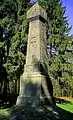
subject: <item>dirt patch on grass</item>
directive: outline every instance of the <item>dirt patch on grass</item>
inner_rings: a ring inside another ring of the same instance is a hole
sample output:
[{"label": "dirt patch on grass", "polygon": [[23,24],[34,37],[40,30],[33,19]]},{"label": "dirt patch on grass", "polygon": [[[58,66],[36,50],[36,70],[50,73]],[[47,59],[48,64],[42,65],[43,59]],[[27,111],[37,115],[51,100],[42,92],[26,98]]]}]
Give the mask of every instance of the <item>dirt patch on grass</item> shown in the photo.
[{"label": "dirt patch on grass", "polygon": [[58,98],[63,99],[69,101],[73,101],[73,97],[60,97]]}]

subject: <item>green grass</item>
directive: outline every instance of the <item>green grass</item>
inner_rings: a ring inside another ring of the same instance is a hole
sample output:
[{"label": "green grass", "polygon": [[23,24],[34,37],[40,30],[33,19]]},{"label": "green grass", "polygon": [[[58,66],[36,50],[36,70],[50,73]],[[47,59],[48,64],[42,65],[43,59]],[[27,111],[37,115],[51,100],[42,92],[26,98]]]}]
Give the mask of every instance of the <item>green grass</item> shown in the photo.
[{"label": "green grass", "polygon": [[9,108],[5,108],[7,109],[0,109],[0,120],[9,120],[10,117]]},{"label": "green grass", "polygon": [[70,102],[72,103],[66,103],[56,104],[57,106],[63,109],[72,113],[73,113],[73,101]]},{"label": "green grass", "polygon": [[[25,115],[24,113],[25,113],[26,110],[26,108],[25,109],[22,108],[22,109],[21,108],[17,108],[15,107],[15,110],[14,107],[6,108],[6,109],[0,108],[0,120],[10,120],[10,117],[11,115],[10,116],[11,112],[13,109],[14,113],[16,113],[18,115],[17,113],[19,113],[19,111],[23,118],[24,118],[24,115]],[[59,108],[62,108],[62,111],[60,111],[64,113],[64,111],[63,110],[69,111],[69,113],[73,113],[73,101],[70,102],[68,103],[61,103],[61,104],[58,104],[58,103],[56,104]],[[67,119],[62,119],[62,120],[68,120],[68,116],[63,114],[61,115],[62,118],[64,116],[66,118],[66,116],[67,116]],[[27,114],[31,112],[27,111],[28,113]],[[29,114],[29,117],[30,117],[30,114]],[[71,118],[70,120],[72,120]],[[67,113],[67,114],[69,114]],[[70,118],[70,116],[69,117]],[[24,111],[23,110],[24,110]],[[32,111],[33,112],[33,111]],[[24,113],[23,112],[24,112]],[[39,114],[40,114],[40,113]]]}]

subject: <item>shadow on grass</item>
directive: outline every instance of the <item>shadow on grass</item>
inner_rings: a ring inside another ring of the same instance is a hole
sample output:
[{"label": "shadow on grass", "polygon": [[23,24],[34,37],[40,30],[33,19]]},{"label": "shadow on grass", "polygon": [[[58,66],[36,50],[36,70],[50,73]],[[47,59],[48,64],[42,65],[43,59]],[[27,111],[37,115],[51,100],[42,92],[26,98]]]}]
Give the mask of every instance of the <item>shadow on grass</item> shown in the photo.
[{"label": "shadow on grass", "polygon": [[[61,108],[57,106],[56,107],[56,111],[58,112],[61,119],[62,120],[73,120],[73,113],[70,112]],[[73,106],[73,103],[70,101],[68,101],[62,98],[63,99],[59,98],[54,99],[56,100],[56,103],[63,104],[63,103],[66,104],[70,104],[71,105],[72,104]]]},{"label": "shadow on grass", "polygon": [[35,107],[26,106],[20,105],[21,106],[16,106],[12,107],[11,113],[10,111],[9,111],[11,115],[9,120],[73,120],[73,113],[71,113],[57,106],[54,107],[56,107],[55,111],[46,106],[45,108],[44,106],[42,107],[40,106],[35,108]]},{"label": "shadow on grass", "polygon": [[0,114],[0,120],[9,120],[10,119],[9,116],[3,115]]},{"label": "shadow on grass", "polygon": [[4,108],[3,110],[2,108],[2,115],[0,110],[0,120],[73,120],[73,113],[71,113],[57,106],[53,106],[55,107],[55,112],[51,107],[45,106],[31,107],[30,105],[24,106],[25,105],[21,105],[17,106],[14,106],[10,108],[7,109],[7,115],[5,110],[3,113]]},{"label": "shadow on grass", "polygon": [[57,106],[56,107],[56,111],[58,112],[61,119],[62,120],[73,120],[73,113],[72,113],[61,108]]},{"label": "shadow on grass", "polygon": [[48,107],[43,107],[39,106],[41,107],[35,107],[37,108],[33,107],[26,106],[20,105],[22,106],[15,106],[12,108],[10,120],[61,120],[57,112],[54,113],[52,110],[48,109],[46,108]]}]

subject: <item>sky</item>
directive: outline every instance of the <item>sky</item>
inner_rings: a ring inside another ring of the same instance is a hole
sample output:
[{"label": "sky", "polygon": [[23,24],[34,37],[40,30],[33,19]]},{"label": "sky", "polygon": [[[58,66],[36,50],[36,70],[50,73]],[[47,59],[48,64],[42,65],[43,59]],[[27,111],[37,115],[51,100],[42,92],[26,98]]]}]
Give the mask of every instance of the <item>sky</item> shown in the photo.
[{"label": "sky", "polygon": [[73,0],[62,0],[64,6],[65,4],[66,6],[66,14],[68,17],[68,21],[69,25],[72,25],[72,31],[71,29],[70,34],[73,34]]},{"label": "sky", "polygon": [[[72,28],[70,32],[70,35],[73,34],[73,0],[60,0],[64,3],[62,4],[66,6],[66,14],[68,17],[68,22],[71,27],[72,25]],[[36,0],[30,0],[33,1],[38,1]]]}]

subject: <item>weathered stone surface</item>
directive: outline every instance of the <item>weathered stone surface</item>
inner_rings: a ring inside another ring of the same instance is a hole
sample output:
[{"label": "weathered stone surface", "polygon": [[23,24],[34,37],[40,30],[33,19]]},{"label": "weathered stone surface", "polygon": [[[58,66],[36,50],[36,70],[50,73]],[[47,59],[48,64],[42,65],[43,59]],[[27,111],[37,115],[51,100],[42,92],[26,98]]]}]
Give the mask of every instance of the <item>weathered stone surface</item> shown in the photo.
[{"label": "weathered stone surface", "polygon": [[38,2],[32,6],[27,12],[27,19],[29,19],[34,20],[32,19],[37,17],[36,16],[40,17],[41,16],[46,22],[47,18],[47,15],[43,8],[40,6],[39,6]]},{"label": "weathered stone surface", "polygon": [[[24,67],[24,72],[22,76],[21,75],[20,86],[20,93],[19,100],[17,100],[17,104],[19,104],[20,103],[22,98],[29,98],[29,102],[32,98],[33,103],[35,103],[35,105],[37,100],[38,100],[46,97],[49,101],[51,105],[52,103],[52,95],[53,97],[52,92],[53,94],[52,88],[52,84],[48,74],[48,61],[47,52],[46,47],[47,49],[46,34],[46,30],[45,23],[47,19],[47,17],[46,13],[38,4],[37,2],[36,4],[29,9],[27,13],[27,19],[29,22],[29,26],[28,41],[27,50],[26,63]],[[52,89],[49,89],[50,88]]]}]

